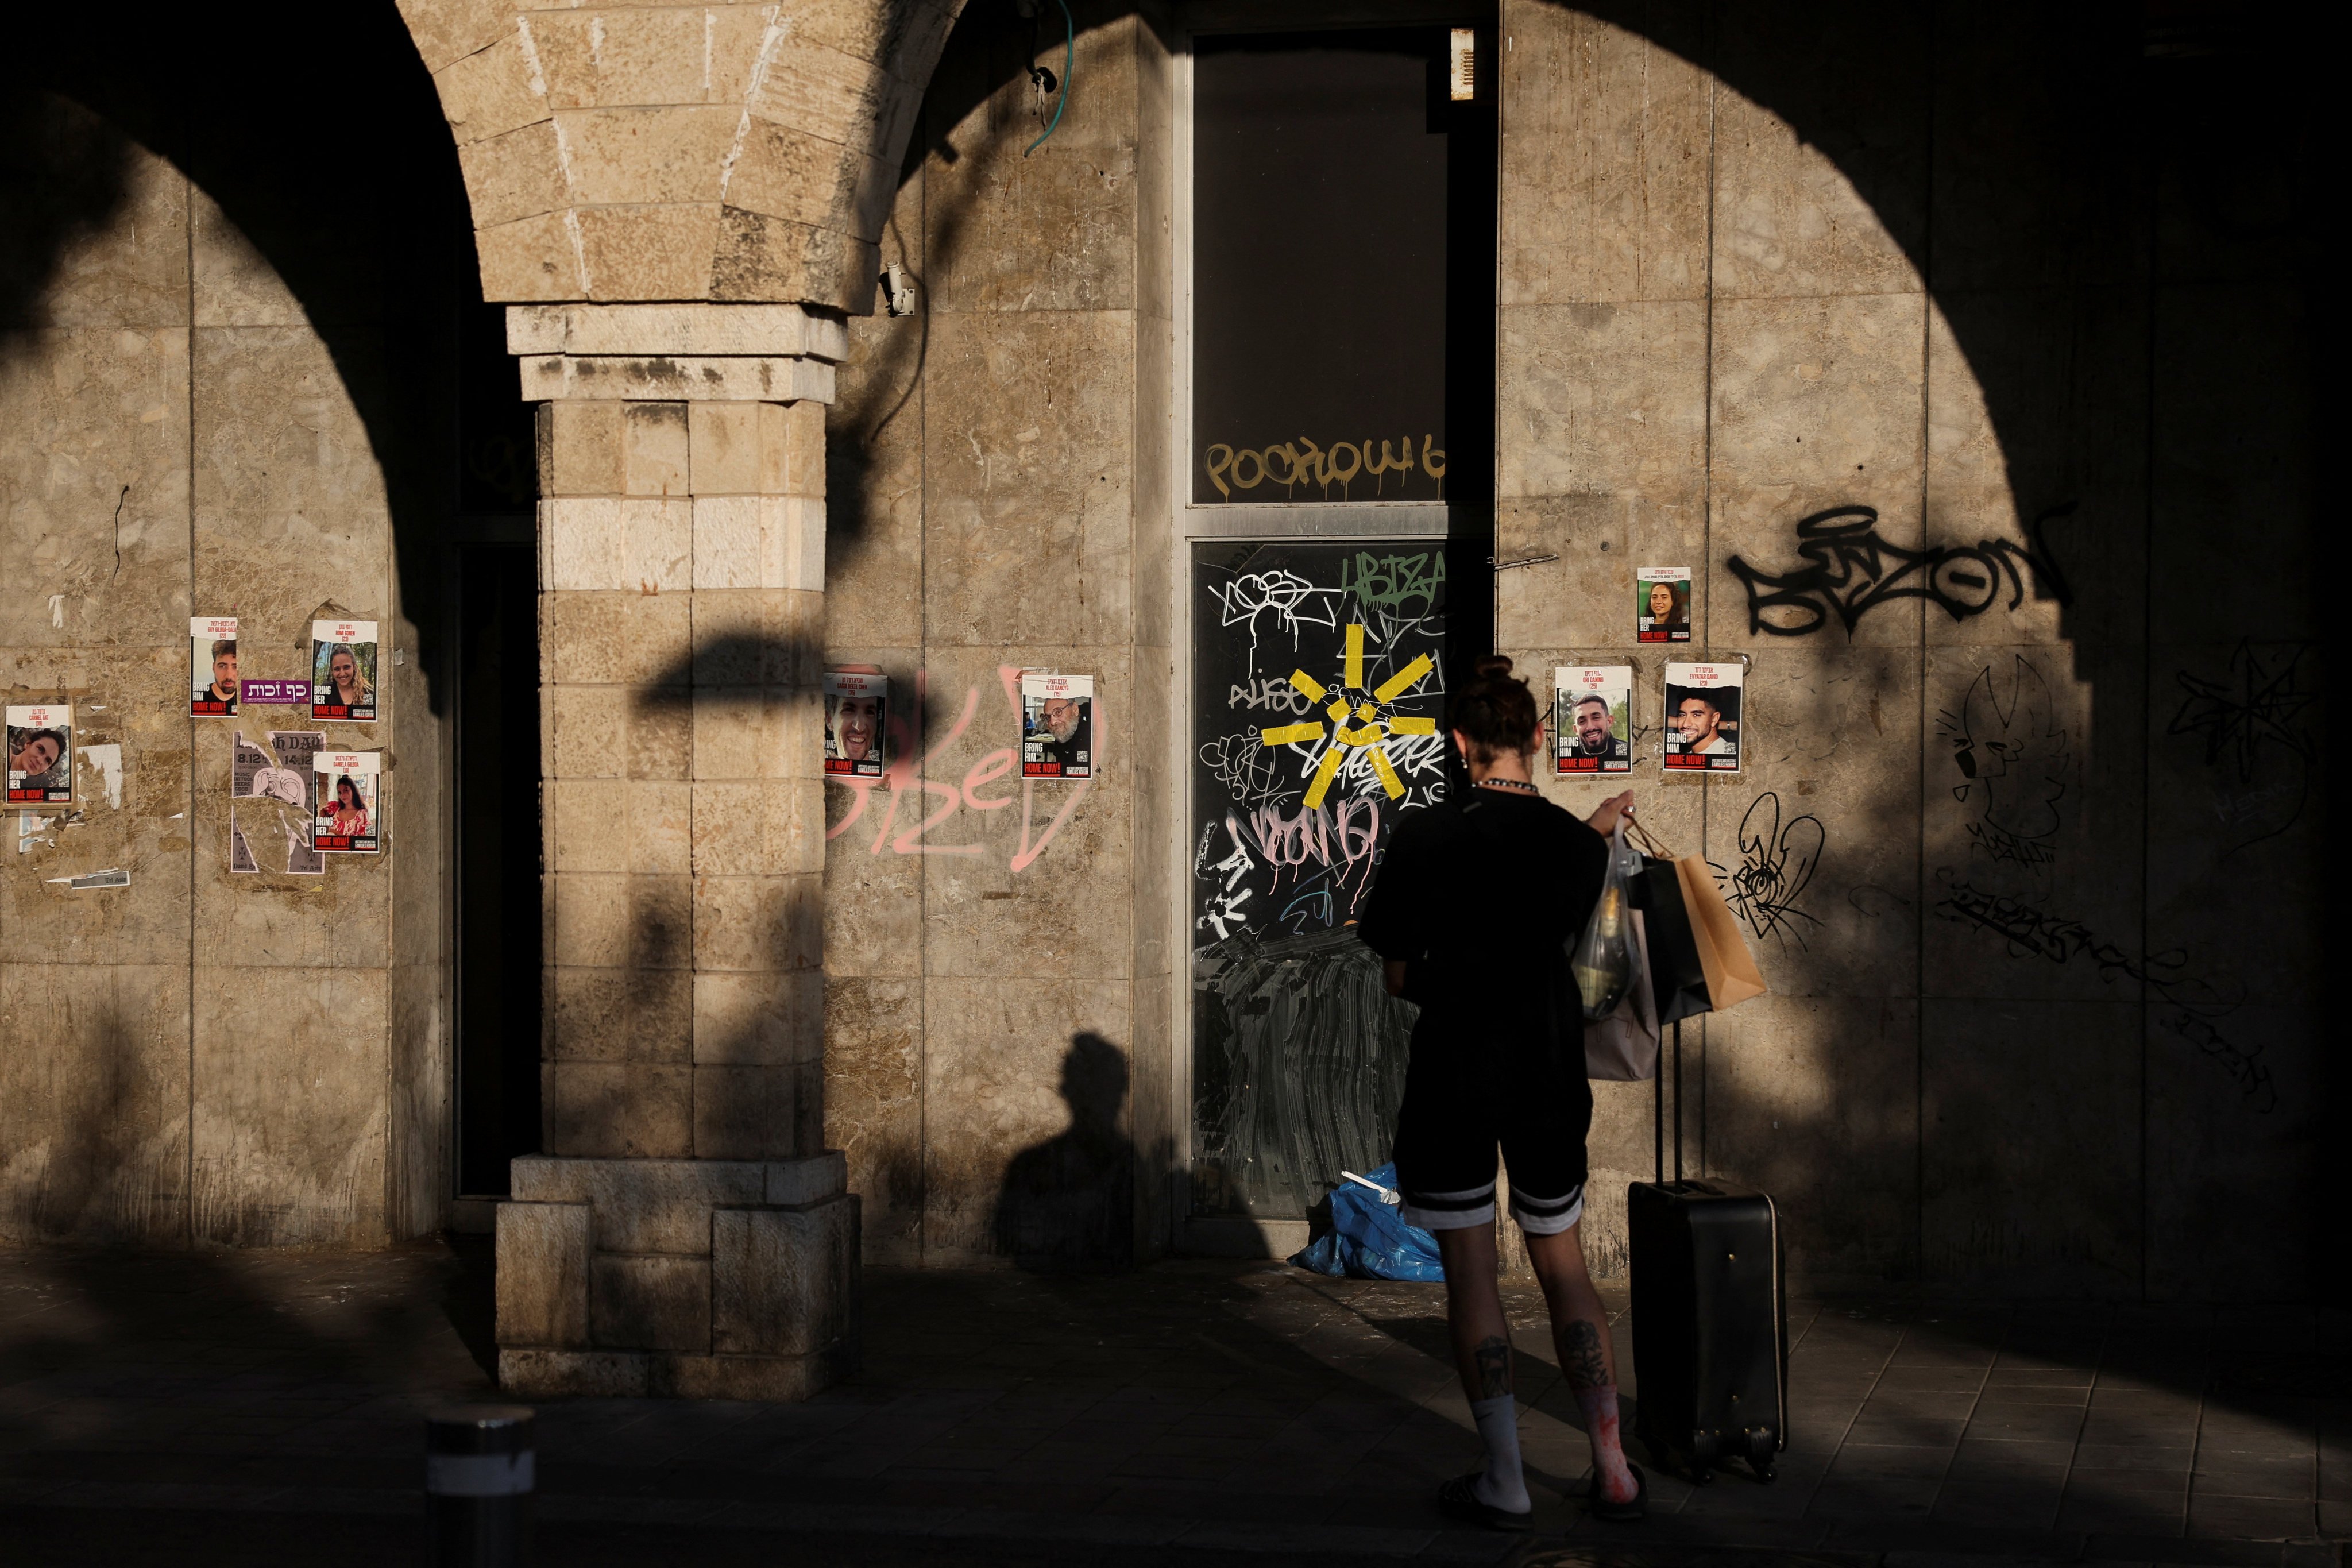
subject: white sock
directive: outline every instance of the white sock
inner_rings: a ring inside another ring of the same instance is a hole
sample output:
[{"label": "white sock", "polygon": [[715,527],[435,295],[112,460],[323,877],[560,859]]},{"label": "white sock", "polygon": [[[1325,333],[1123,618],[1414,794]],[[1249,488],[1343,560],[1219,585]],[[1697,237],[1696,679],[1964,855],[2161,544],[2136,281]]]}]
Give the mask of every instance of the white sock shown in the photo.
[{"label": "white sock", "polygon": [[1515,1395],[1507,1394],[1470,1403],[1470,1409],[1488,1455],[1486,1472],[1473,1483],[1473,1492],[1487,1506],[1513,1512],[1526,1512],[1531,1506],[1524,1483],[1517,1430]]}]

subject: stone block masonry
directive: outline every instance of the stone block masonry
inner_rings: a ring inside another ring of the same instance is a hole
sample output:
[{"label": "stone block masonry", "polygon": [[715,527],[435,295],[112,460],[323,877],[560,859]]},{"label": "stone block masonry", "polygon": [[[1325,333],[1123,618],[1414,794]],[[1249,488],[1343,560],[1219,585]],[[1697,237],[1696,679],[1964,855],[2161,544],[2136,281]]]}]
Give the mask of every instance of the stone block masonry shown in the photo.
[{"label": "stone block masonry", "polygon": [[823,410],[845,340],[840,321],[787,305],[516,307],[509,332],[539,425],[547,999],[542,1058],[545,1157],[519,1160],[499,1219],[500,1380],[518,1394],[650,1393],[719,1397],[799,1397],[856,1364],[857,1210],[840,1156],[823,1152],[823,805],[819,634],[824,567]]}]

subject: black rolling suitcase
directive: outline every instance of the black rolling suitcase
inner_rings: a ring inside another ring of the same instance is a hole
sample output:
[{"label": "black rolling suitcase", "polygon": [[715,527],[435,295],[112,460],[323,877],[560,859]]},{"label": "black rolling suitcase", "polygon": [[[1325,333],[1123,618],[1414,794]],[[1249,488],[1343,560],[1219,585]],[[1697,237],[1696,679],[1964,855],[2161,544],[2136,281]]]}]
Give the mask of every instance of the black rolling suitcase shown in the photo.
[{"label": "black rolling suitcase", "polygon": [[1738,1457],[1760,1480],[1770,1480],[1777,1454],[1785,1447],[1787,1348],[1782,1252],[1775,1206],[1769,1195],[1717,1180],[1683,1180],[1680,1120],[1681,1056],[1679,1025],[1675,1026],[1674,1070],[1677,1091],[1674,1182],[1665,1182],[1662,1084],[1655,1137],[1658,1181],[1629,1187],[1633,1345],[1638,1388],[1635,1430],[1656,1464],[1685,1468],[1695,1482],[1705,1484],[1721,1461]]}]

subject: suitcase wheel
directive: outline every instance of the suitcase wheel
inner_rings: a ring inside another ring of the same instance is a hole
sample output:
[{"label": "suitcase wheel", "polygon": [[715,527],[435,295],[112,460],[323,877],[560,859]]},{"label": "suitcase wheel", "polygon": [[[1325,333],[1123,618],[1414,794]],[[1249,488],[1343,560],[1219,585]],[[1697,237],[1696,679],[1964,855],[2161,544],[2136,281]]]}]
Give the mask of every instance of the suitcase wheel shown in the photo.
[{"label": "suitcase wheel", "polygon": [[1769,1483],[1775,1477],[1774,1461],[1777,1447],[1773,1435],[1768,1431],[1756,1430],[1748,1432],[1745,1458],[1758,1481]]}]

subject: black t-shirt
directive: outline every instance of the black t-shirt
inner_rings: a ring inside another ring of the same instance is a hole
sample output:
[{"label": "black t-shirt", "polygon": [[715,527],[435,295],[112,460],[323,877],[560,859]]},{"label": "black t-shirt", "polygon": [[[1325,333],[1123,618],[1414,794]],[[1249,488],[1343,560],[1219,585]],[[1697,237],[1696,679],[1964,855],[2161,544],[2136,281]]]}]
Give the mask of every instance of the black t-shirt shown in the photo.
[{"label": "black t-shirt", "polygon": [[1412,1037],[1415,1054],[1459,1044],[1492,1045],[1507,1056],[1573,1047],[1580,1062],[1581,1020],[1565,945],[1586,924],[1598,900],[1607,870],[1608,840],[1576,817],[1536,795],[1472,787],[1461,798],[1405,815],[1387,848],[1361,916],[1359,935],[1386,960],[1408,962],[1405,996],[1423,1009]]}]

